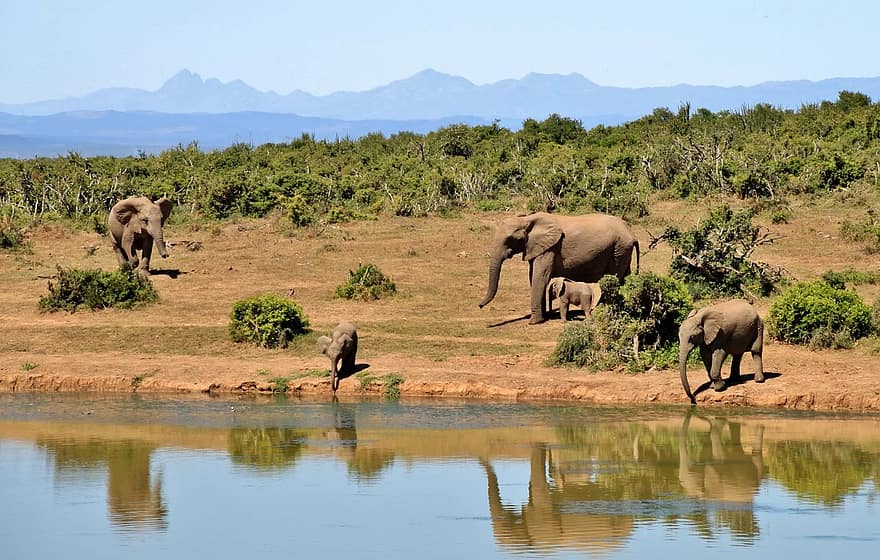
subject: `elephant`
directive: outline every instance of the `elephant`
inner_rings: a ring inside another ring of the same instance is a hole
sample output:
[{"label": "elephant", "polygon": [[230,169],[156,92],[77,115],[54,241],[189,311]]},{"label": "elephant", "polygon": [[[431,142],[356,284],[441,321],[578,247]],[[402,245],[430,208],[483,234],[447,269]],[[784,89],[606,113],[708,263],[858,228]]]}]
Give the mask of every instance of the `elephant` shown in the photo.
[{"label": "elephant", "polygon": [[548,287],[548,306],[552,308],[552,300],[558,297],[560,308],[560,315],[563,322],[567,322],[567,316],[570,305],[578,305],[588,318],[601,300],[601,289],[598,284],[588,284],[584,282],[577,282],[561,277],[555,277],[550,280]]},{"label": "elephant", "polygon": [[[149,274],[150,259],[154,241],[161,258],[167,258],[167,251],[163,231],[164,224],[170,215],[174,203],[163,197],[154,202],[146,197],[129,197],[115,204],[108,215],[108,228],[119,266],[123,266],[127,263],[144,274]],[[140,260],[137,254],[137,250],[141,251]]]},{"label": "elephant", "polygon": [[603,214],[564,216],[540,212],[505,219],[497,228],[491,250],[487,293],[479,305],[480,309],[491,302],[497,293],[502,263],[520,252],[529,263],[531,294],[531,316],[529,325],[545,322],[546,293],[550,278],[554,276],[565,277],[575,281],[596,282],[606,274],[615,275],[622,280],[631,273],[631,259],[634,250],[636,255],[636,274],[639,267],[639,242],[629,227],[621,218]]},{"label": "elephant", "polygon": [[695,347],[699,346],[701,358],[715,390],[720,391],[724,389],[725,383],[721,376],[721,366],[729,353],[733,356],[729,379],[734,381],[739,378],[742,355],[747,351],[751,352],[756,370],[755,381],[762,384],[765,380],[762,360],[764,324],[754,307],[746,300],[730,300],[692,311],[679,327],[680,355],[680,373],[682,385],[692,404],[696,402],[688,384],[687,373],[687,360],[690,353]]},{"label": "elephant", "polygon": [[[326,336],[319,337],[317,341],[318,351],[328,357],[331,363],[331,383],[333,392],[337,391],[340,373],[353,373],[358,343],[358,337],[356,327],[351,322],[342,321],[334,329],[330,337]],[[338,366],[341,360],[341,368]]]}]

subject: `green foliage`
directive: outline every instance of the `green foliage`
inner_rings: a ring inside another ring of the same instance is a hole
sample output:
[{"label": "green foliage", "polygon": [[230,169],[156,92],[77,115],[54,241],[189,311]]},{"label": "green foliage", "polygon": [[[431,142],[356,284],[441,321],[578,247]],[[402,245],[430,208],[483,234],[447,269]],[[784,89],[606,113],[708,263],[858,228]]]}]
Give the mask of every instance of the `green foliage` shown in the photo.
[{"label": "green foliage", "polygon": [[22,364],[21,369],[24,371],[31,371],[37,368],[38,364],[28,361],[27,361]]},{"label": "green foliage", "polygon": [[354,375],[359,379],[359,384],[357,391],[363,392],[367,391],[372,387],[374,383],[378,383],[380,387],[380,394],[385,398],[391,400],[397,400],[400,396],[400,386],[405,380],[402,376],[396,373],[390,373],[380,376],[375,376],[366,371],[361,371]]},{"label": "green foliage", "polygon": [[308,332],[309,322],[302,309],[298,304],[286,298],[271,294],[264,294],[238,301],[233,306],[230,318],[229,331],[231,339],[236,342],[249,342],[265,348],[285,347],[296,337]]},{"label": "green foliage", "polygon": [[555,114],[543,120],[526,119],[518,132],[497,124],[472,126],[457,123],[426,134],[371,134],[356,140],[345,138],[322,142],[306,134],[290,142],[255,146],[243,142],[221,150],[203,151],[195,142],[152,154],[141,153],[131,157],[84,157],[79,154],[27,160],[0,159],[0,210],[26,221],[63,219],[89,230],[102,231],[109,207],[128,195],[141,194],[155,198],[166,192],[180,209],[211,219],[280,213],[296,227],[374,217],[384,212],[401,216],[447,215],[461,208],[489,211],[517,208],[558,209],[567,212],[599,211],[634,218],[648,214],[647,196],[654,191],[681,197],[732,195],[758,203],[775,202],[791,194],[810,192],[820,195],[878,181],[877,154],[880,138],[880,106],[863,93],[840,91],[838,100],[806,105],[794,112],[759,103],[733,111],[714,112],[684,104],[675,110],[661,106],[640,119],[617,126],[597,126],[587,131],[578,120]]},{"label": "green foliage", "polygon": [[335,293],[336,298],[346,299],[377,300],[386,295],[392,295],[396,293],[396,286],[392,280],[386,276],[373,264],[360,265],[355,271],[349,271],[349,279],[343,284],[337,287]]},{"label": "green foliage", "polygon": [[789,219],[791,216],[791,211],[787,208],[781,208],[773,211],[770,215],[770,219],[771,223],[776,224],[787,224]]},{"label": "green foliage", "polygon": [[662,237],[673,247],[673,255],[670,265],[670,272],[672,276],[687,283],[698,293],[709,295],[735,295],[755,292],[761,295],[768,295],[783,278],[783,270],[751,259],[752,254],[757,247],[773,241],[774,237],[751,222],[755,212],[751,209],[733,210],[726,205],[711,211],[708,217],[689,230],[683,231],[674,226],[668,227]]},{"label": "green foliage", "polygon": [[840,271],[827,270],[822,276],[822,280],[832,287],[839,289],[844,289],[847,284],[855,286],[867,284],[872,285],[880,283],[880,272],[866,271],[859,271],[851,268]]},{"label": "green foliage", "polygon": [[25,248],[25,240],[22,230],[13,226],[12,224],[0,222],[0,249],[8,249],[15,250]]},{"label": "green foliage", "polygon": [[155,301],[158,297],[149,279],[128,267],[111,272],[89,269],[62,268],[58,266],[56,280],[48,282],[49,295],[40,298],[39,305],[40,310],[53,312],[63,310],[73,312],[81,308],[102,309],[111,307],[130,308],[140,304]]},{"label": "green foliage", "polygon": [[649,273],[628,276],[622,286],[616,276],[605,276],[600,281],[603,302],[593,313],[591,321],[568,323],[558,338],[557,345],[548,360],[551,365],[574,365],[595,370],[608,370],[623,365],[632,371],[643,371],[652,367],[663,368],[675,363],[677,356],[677,327],[693,307],[691,298],[685,286],[674,279]]},{"label": "green foliage", "polygon": [[779,340],[795,344],[808,345],[814,348],[841,347],[850,347],[853,342],[870,334],[873,329],[871,308],[864,304],[859,296],[854,292],[834,287],[823,281],[809,283],[799,283],[793,286],[773,302],[768,317],[769,334]]},{"label": "green foliage", "polygon": [[875,209],[869,208],[866,212],[865,218],[858,222],[852,222],[848,220],[843,220],[840,225],[840,231],[841,237],[849,241],[862,243],[866,252],[870,254],[875,254],[880,252],[880,216]]},{"label": "green foliage", "polygon": [[280,376],[271,378],[268,381],[273,384],[272,393],[286,393],[289,389],[289,383],[293,377]]}]

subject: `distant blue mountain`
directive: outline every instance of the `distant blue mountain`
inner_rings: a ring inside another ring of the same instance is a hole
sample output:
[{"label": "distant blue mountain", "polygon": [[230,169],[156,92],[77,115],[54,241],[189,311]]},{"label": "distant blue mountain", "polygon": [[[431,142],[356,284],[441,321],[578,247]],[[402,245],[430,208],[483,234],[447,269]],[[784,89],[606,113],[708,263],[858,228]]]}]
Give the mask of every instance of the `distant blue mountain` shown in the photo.
[{"label": "distant blue mountain", "polygon": [[738,109],[744,104],[767,103],[788,108],[798,108],[801,104],[836,98],[840,90],[860,91],[876,99],[880,96],[880,78],[836,78],[814,82],[804,80],[762,83],[752,86],[727,87],[680,85],[666,87],[626,88],[601,86],[578,74],[529,74],[520,79],[509,79],[485,85],[476,85],[464,78],[428,69],[402,80],[362,92],[339,92],[320,96],[298,91],[284,95],[256,90],[239,80],[223,83],[215,79],[206,79],[183,69],[155,91],[126,88],[103,89],[81,97],[20,104],[0,104],[0,112],[22,115],[43,115],[75,111],[150,111],[168,113],[224,113],[250,111],[282,113],[346,120],[387,120],[436,119],[456,115],[471,115],[488,119],[544,118],[553,112],[589,121],[608,116],[619,121],[641,116],[658,107],[676,108],[683,102],[713,110]]},{"label": "distant blue mountain", "polygon": [[194,140],[207,149],[227,146],[236,142],[281,142],[308,133],[322,139],[347,136],[355,138],[371,132],[395,133],[404,130],[426,132],[455,122],[477,124],[499,119],[504,126],[518,128],[524,118],[542,119],[553,112],[581,120],[586,127],[618,124],[644,115],[659,107],[675,108],[685,102],[715,111],[762,103],[788,108],[835,98],[840,90],[860,91],[876,99],[880,98],[880,78],[836,78],[814,82],[801,80],[732,87],[679,85],[670,87],[626,88],[601,86],[576,73],[564,75],[531,73],[520,79],[509,79],[485,85],[476,85],[466,79],[430,70],[362,92],[340,92],[319,96],[297,90],[285,95],[257,90],[238,80],[225,83],[182,70],[155,91],[126,88],[103,89],[81,97],[16,104],[0,104],[0,157],[28,157],[78,151],[84,154],[131,154],[140,150],[151,152]]},{"label": "distant blue mountain", "polygon": [[25,116],[0,113],[0,157],[27,158],[37,156],[53,156],[73,151],[86,155],[132,155],[140,151],[154,153],[170,147],[195,141],[204,149],[224,148],[240,141],[256,145],[271,142],[288,142],[306,133],[319,139],[356,138],[375,132],[390,134],[405,131],[425,133],[453,123],[488,124],[485,119],[470,117],[398,121],[384,120],[348,121],[274,113],[242,112],[215,114],[177,114],[135,111],[77,111],[44,116]]}]

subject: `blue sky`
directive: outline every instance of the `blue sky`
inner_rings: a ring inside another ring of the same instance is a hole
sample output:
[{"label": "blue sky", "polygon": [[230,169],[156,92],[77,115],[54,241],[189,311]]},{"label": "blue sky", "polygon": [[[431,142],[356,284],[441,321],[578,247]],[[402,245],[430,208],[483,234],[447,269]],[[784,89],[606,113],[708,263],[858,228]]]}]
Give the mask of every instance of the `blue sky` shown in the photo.
[{"label": "blue sky", "polygon": [[577,72],[600,84],[632,87],[680,84],[748,85],[771,80],[880,76],[880,59],[876,50],[880,2],[869,0],[744,0],[592,1],[560,0],[504,1],[448,0],[437,2],[383,0],[363,1],[315,0],[310,2],[271,0],[91,0],[0,0],[0,102],[14,103],[83,94],[104,87],[135,87],[153,90],[182,68],[225,81],[240,79],[257,88],[286,93],[298,88],[312,93],[368,89],[428,68],[463,76],[479,84],[520,77],[529,72],[558,73]]}]

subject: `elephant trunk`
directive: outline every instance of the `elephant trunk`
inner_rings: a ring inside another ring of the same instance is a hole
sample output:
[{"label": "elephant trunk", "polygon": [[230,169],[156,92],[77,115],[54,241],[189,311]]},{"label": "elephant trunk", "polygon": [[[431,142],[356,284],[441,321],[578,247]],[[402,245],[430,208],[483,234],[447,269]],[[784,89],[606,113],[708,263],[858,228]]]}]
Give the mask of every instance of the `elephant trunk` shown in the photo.
[{"label": "elephant trunk", "polygon": [[163,228],[160,226],[156,227],[150,227],[149,232],[153,239],[157,250],[159,254],[163,259],[168,257],[167,250],[164,238]]},{"label": "elephant trunk", "polygon": [[489,267],[488,284],[486,295],[479,304],[479,307],[482,308],[493,300],[497,292],[500,277],[501,267],[503,262],[507,256],[507,252],[503,246],[495,250],[491,259]]},{"label": "elephant trunk", "polygon": [[680,345],[680,379],[685,392],[692,404],[696,404],[694,396],[690,389],[687,377],[687,363],[689,354],[694,348],[694,344],[683,340]]},{"label": "elephant trunk", "polygon": [[337,363],[339,358],[335,357],[331,359],[331,386],[334,393],[338,388],[339,374]]}]

